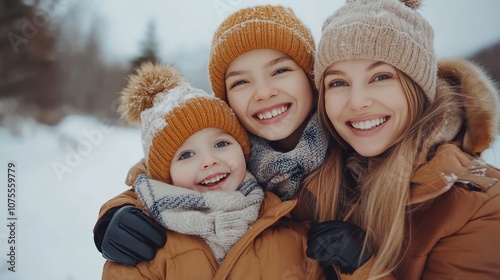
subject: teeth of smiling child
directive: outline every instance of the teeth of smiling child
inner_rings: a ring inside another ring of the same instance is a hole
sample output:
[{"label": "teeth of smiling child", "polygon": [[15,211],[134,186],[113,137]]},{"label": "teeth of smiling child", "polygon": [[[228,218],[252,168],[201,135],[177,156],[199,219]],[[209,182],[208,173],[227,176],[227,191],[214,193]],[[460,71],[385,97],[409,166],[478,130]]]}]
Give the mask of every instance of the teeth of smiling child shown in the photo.
[{"label": "teeth of smiling child", "polygon": [[378,126],[382,124],[386,121],[386,118],[380,118],[376,119],[357,122],[351,122],[351,125],[355,128],[361,130],[368,130]]},{"label": "teeth of smiling child", "polygon": [[223,175],[218,175],[210,179],[205,180],[200,183],[204,185],[214,183],[221,180],[222,179],[228,176],[226,175],[228,174],[221,174]]},{"label": "teeth of smiling child", "polygon": [[286,111],[287,111],[288,108],[285,106],[281,106],[283,107],[273,109],[270,111],[258,114],[257,117],[261,120],[265,119],[269,119],[273,117],[275,117],[281,114]]}]

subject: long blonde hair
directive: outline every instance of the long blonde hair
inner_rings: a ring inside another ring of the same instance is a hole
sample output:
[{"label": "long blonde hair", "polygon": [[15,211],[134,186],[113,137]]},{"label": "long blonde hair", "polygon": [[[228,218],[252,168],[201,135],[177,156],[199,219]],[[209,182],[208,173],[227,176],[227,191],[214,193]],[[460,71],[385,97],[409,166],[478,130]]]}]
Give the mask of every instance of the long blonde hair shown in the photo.
[{"label": "long blonde hair", "polygon": [[346,159],[355,151],[338,135],[326,114],[324,96],[325,91],[323,81],[319,90],[318,112],[322,125],[329,133],[332,139],[328,156],[322,166],[306,178],[305,182],[307,189],[314,195],[315,211],[315,221],[320,222],[333,219],[351,221],[366,230],[365,249],[369,249],[377,257],[369,279],[378,279],[393,272],[406,254],[411,237],[411,225],[407,216],[409,210],[406,206],[410,195],[410,181],[415,170],[415,160],[420,151],[420,144],[426,136],[423,128],[435,117],[443,113],[446,109],[438,99],[430,103],[419,86],[399,70],[398,75],[407,99],[409,109],[408,123],[401,135],[395,140],[390,148],[377,158],[377,164],[370,169],[363,178],[362,182],[355,182],[346,167]]}]

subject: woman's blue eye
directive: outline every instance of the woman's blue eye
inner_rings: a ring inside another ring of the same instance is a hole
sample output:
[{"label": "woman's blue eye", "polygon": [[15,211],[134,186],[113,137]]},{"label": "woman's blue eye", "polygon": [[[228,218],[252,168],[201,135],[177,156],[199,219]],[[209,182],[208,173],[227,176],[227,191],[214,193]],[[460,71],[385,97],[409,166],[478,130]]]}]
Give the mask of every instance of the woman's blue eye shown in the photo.
[{"label": "woman's blue eye", "polygon": [[182,153],[179,157],[179,160],[182,160],[187,159],[195,155],[194,154],[193,152],[186,152]]},{"label": "woman's blue eye", "polygon": [[214,146],[216,148],[221,148],[229,145],[230,143],[226,141],[221,141],[217,142]]},{"label": "woman's blue eye", "polygon": [[334,87],[338,87],[347,86],[347,83],[344,81],[333,81],[328,84],[328,88]]},{"label": "woman's blue eye", "polygon": [[379,81],[388,79],[392,78],[392,75],[388,74],[379,74],[381,75],[377,75],[374,79],[374,81]]},{"label": "woman's blue eye", "polygon": [[288,67],[282,67],[284,68],[280,68],[275,71],[274,71],[272,75],[274,76],[275,75],[281,74],[285,72],[291,71],[292,70]]}]

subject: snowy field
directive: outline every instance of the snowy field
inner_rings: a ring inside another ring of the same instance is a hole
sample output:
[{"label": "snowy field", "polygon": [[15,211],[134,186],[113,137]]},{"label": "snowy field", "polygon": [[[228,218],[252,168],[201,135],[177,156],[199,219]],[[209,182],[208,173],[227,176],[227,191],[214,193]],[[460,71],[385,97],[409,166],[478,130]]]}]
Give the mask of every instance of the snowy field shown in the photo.
[{"label": "snowy field", "polygon": [[[128,169],[142,157],[142,152],[139,131],[135,129],[109,126],[106,121],[82,116],[69,116],[56,127],[40,125],[30,120],[14,123],[15,132],[0,126],[0,219],[3,224],[0,228],[0,279],[79,280],[100,279],[104,260],[94,246],[92,231],[100,207],[105,201],[126,189],[124,181]],[[8,220],[7,187],[7,166],[10,161],[15,164],[16,196],[14,217],[18,220]],[[493,148],[482,154],[485,159],[496,166],[500,166],[500,141],[498,138]],[[15,259],[15,272],[9,271],[10,245],[7,241],[15,239],[16,244]],[[8,224],[15,221],[15,235],[12,235]]]}]

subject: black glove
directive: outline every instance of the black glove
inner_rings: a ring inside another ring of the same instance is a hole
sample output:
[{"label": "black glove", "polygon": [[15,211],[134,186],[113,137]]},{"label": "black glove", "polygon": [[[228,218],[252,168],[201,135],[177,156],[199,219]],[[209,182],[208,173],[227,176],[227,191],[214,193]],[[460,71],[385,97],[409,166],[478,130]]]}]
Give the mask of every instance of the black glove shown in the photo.
[{"label": "black glove", "polygon": [[312,226],[308,233],[308,247],[306,253],[309,258],[318,259],[320,266],[324,268],[333,265],[337,266],[343,274],[351,274],[362,265],[368,261],[372,255],[366,248],[363,255],[360,257],[365,237],[365,231],[357,226],[348,222],[338,221],[326,221]]},{"label": "black glove", "polygon": [[127,205],[120,208],[114,208],[109,211],[98,221],[94,235],[94,241],[98,250],[102,253],[103,257],[115,262],[135,266],[138,262],[148,261],[154,258],[156,251],[166,243],[166,229],[156,223],[152,218],[148,216],[141,210],[135,206]]}]

